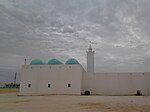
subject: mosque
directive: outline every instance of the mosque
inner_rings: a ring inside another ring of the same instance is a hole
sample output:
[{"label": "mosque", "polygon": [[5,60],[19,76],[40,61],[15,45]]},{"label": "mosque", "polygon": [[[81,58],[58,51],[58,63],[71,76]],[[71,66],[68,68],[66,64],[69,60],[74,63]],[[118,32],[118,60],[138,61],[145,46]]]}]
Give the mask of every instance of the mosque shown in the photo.
[{"label": "mosque", "polygon": [[92,49],[91,43],[90,45],[87,51],[86,50],[87,56],[87,71],[85,71],[81,64],[75,59],[68,59],[65,63],[65,64],[60,61],[56,59],[52,59],[45,63],[41,60],[36,59],[31,61],[32,62],[28,65],[26,64],[22,66],[21,75],[20,88],[19,95],[46,95],[55,94],[76,95],[83,95],[81,94],[92,95],[137,95],[135,94],[144,95],[150,95],[150,73],[99,73],[95,73],[94,70],[94,56],[95,52]]}]

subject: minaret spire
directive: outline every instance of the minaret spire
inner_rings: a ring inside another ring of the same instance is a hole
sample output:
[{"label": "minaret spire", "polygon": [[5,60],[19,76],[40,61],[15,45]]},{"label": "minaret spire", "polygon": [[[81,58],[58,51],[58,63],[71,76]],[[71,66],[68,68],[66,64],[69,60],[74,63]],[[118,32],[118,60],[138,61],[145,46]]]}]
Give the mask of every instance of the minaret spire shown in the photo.
[{"label": "minaret spire", "polygon": [[92,42],[90,40],[89,51],[90,52],[92,52],[92,44],[91,46]]}]

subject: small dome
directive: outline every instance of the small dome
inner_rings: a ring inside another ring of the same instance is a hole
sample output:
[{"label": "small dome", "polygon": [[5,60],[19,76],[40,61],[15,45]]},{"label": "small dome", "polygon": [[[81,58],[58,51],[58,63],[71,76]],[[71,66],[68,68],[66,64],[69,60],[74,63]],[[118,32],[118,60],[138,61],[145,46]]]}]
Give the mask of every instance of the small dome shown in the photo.
[{"label": "small dome", "polygon": [[75,59],[68,59],[65,64],[79,64],[79,62]]},{"label": "small dome", "polygon": [[44,64],[42,60],[36,59],[35,59],[31,61],[30,65],[43,65]]},{"label": "small dome", "polygon": [[62,62],[56,59],[52,59],[48,61],[48,64],[52,65],[63,64]]}]

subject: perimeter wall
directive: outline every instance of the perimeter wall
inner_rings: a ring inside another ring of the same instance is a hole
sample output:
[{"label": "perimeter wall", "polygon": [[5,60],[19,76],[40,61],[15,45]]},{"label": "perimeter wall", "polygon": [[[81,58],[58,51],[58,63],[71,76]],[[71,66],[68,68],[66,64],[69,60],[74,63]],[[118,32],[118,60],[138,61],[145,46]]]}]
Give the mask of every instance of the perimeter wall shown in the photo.
[{"label": "perimeter wall", "polygon": [[83,75],[82,89],[82,93],[83,95],[85,91],[90,91],[91,94],[102,95],[134,95],[138,92],[136,91],[139,90],[141,91],[143,95],[150,95],[150,73],[89,73],[85,72]]}]

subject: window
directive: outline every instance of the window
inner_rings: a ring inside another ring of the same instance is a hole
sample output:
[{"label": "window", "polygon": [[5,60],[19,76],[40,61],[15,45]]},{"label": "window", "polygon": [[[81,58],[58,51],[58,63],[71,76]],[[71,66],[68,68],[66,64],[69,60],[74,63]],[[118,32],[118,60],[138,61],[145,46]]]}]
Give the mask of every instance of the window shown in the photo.
[{"label": "window", "polygon": [[72,84],[68,83],[68,87],[71,87],[71,85]]},{"label": "window", "polygon": [[52,87],[51,86],[51,84],[48,84],[48,88]]},{"label": "window", "polygon": [[31,84],[28,84],[29,89],[31,86]]}]

